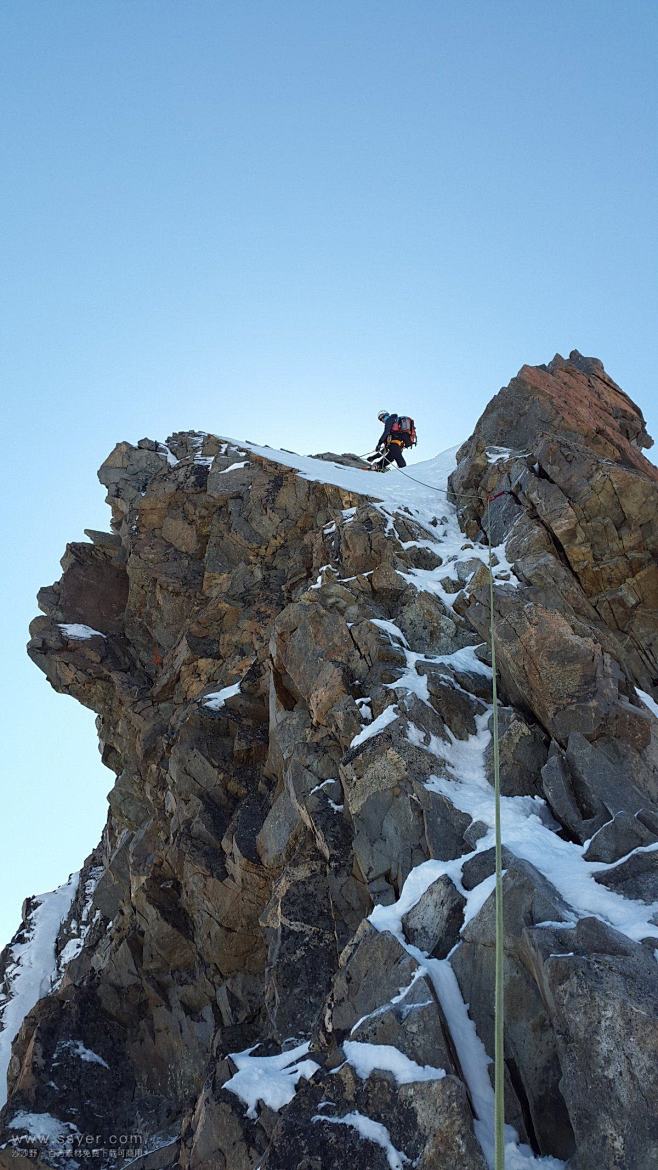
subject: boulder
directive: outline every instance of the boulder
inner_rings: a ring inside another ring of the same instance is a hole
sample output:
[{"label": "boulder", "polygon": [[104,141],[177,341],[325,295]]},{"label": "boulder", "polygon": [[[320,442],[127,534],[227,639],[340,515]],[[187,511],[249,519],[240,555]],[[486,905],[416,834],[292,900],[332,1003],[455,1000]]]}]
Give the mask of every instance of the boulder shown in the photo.
[{"label": "boulder", "polygon": [[402,917],[402,924],[407,940],[416,947],[435,958],[445,958],[458,940],[463,918],[463,911],[466,901],[448,877],[442,876],[430,885],[413,908]]}]

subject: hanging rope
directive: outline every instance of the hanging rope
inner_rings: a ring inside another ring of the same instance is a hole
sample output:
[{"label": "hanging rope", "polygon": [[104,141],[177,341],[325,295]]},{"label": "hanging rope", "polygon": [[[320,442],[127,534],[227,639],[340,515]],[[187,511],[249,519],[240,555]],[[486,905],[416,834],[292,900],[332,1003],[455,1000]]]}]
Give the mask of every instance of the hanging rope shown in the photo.
[{"label": "hanging rope", "polygon": [[[494,1006],[494,1170],[505,1170],[505,1141],[504,1137],[505,1115],[504,1083],[505,1079],[504,1044],[504,934],[500,769],[500,758],[496,652],[495,641],[495,608],[493,551],[491,537],[491,502],[510,492],[504,489],[486,497],[486,532],[488,547],[490,622],[489,638],[492,664],[492,728],[494,779],[495,857],[495,971]],[[448,496],[448,491],[419,480],[398,467],[399,473],[410,480],[438,493]],[[468,493],[482,502],[483,497]]]},{"label": "hanging rope", "polygon": [[495,827],[495,984],[494,1006],[495,1026],[494,1059],[494,1104],[495,1170],[504,1170],[505,1163],[504,1140],[504,936],[502,870],[502,843],[500,787],[500,766],[495,626],[494,585],[490,518],[492,497],[487,499],[487,523],[490,613],[490,644],[492,664],[492,692],[493,714],[492,724],[494,775]]}]

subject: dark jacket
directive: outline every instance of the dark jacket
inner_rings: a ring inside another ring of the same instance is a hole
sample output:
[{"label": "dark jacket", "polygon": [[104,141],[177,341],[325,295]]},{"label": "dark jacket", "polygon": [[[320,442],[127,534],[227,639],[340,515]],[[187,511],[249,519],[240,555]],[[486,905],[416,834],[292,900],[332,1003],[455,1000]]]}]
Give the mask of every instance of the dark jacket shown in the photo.
[{"label": "dark jacket", "polygon": [[385,422],[384,430],[377,444],[377,449],[384,446],[387,440],[390,436],[392,426],[397,421],[399,416],[395,413],[389,415]]}]

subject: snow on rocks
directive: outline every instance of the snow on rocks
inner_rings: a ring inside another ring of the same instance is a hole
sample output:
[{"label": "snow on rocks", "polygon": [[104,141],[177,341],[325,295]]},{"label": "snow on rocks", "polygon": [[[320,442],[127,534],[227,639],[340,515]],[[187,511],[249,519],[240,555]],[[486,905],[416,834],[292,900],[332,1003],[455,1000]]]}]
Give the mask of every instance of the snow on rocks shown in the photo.
[{"label": "snow on rocks", "polygon": [[650,710],[652,714],[658,718],[658,703],[646,692],[636,687],[636,693],[644,705]]},{"label": "snow on rocks", "polygon": [[[507,848],[518,857],[529,862],[548,879],[577,917],[595,915],[635,941],[650,937],[658,937],[658,926],[653,920],[658,914],[658,903],[647,904],[624,897],[594,881],[594,874],[610,867],[604,862],[586,862],[583,856],[586,847],[561,838],[554,830],[554,824],[543,799],[533,796],[500,798],[503,839]],[[479,843],[480,847],[490,848],[494,839],[494,810],[491,786],[486,776],[484,753],[490,741],[490,709],[476,717],[477,733],[465,741],[453,739],[449,742],[431,745],[438,757],[442,759],[449,774],[433,776],[427,783],[428,789],[444,795],[459,809],[487,826],[488,833]]]},{"label": "snow on rocks", "polygon": [[323,792],[332,811],[336,813],[342,813],[344,809],[344,804],[335,802],[328,793],[324,792],[324,789],[331,785],[337,785],[339,793],[341,788],[340,783],[337,779],[330,778],[318,784],[310,790],[309,795],[313,795],[318,792]]},{"label": "snow on rocks", "polygon": [[343,1051],[348,1062],[354,1069],[359,1077],[365,1079],[376,1070],[390,1072],[398,1084],[406,1084],[421,1081],[442,1079],[446,1074],[444,1069],[426,1065],[422,1066],[410,1059],[398,1049],[391,1045],[370,1043],[348,1040],[343,1043]]},{"label": "snow on rocks", "polygon": [[70,937],[60,952],[57,961],[58,978],[54,986],[59,987],[65,970],[71,961],[77,957],[83,948],[88,933],[92,924],[90,917],[93,895],[100,878],[104,871],[102,866],[97,866],[89,870],[84,885],[82,906],[79,919],[73,919],[69,925],[68,930]]},{"label": "snow on rocks", "polygon": [[396,624],[386,619],[370,618],[370,623],[376,626],[383,631],[388,634],[390,638],[401,643],[404,647],[408,648],[408,642],[405,636]]},{"label": "snow on rocks", "polygon": [[110,1067],[104,1059],[94,1052],[89,1049],[79,1040],[70,1040],[58,1043],[56,1050],[56,1057],[59,1052],[68,1052],[85,1063],[90,1063],[99,1065],[109,1070]]},{"label": "snow on rocks", "polygon": [[19,940],[10,945],[0,1006],[0,1107],[5,1104],[7,1072],[11,1055],[11,1047],[24,1019],[40,998],[51,991],[58,975],[55,943],[60,926],[69,912],[78,887],[79,874],[75,873],[55,891],[36,897]]},{"label": "snow on rocks", "polygon": [[223,475],[238,470],[242,469],[250,465],[247,459],[246,461],[240,461],[232,463],[229,467],[223,469],[218,473]]},{"label": "snow on rocks", "polygon": [[235,696],[240,693],[241,683],[237,682],[218,691],[207,694],[200,699],[201,705],[211,710],[217,711],[223,707],[228,699]]},{"label": "snow on rocks", "polygon": [[321,1067],[312,1059],[305,1059],[310,1047],[310,1042],[306,1041],[293,1048],[272,1056],[253,1056],[257,1045],[238,1053],[228,1054],[238,1070],[222,1087],[239,1097],[247,1106],[246,1116],[253,1120],[257,1117],[256,1106],[260,1101],[276,1112],[293,1099],[300,1078],[310,1079]]},{"label": "snow on rocks", "polygon": [[71,640],[86,640],[93,637],[107,638],[105,634],[87,625],[79,623],[59,623],[59,629]]},{"label": "snow on rocks", "polygon": [[364,727],[353,739],[350,744],[351,749],[359,746],[368,740],[379,734],[391,723],[398,717],[397,705],[394,705],[387,708],[375,719]]},{"label": "snow on rocks", "polygon": [[322,1114],[315,1114],[312,1118],[313,1123],[325,1123],[335,1125],[348,1126],[356,1130],[363,1139],[371,1142],[380,1147],[385,1152],[390,1170],[403,1170],[404,1166],[410,1165],[410,1160],[405,1154],[394,1147],[388,1130],[383,1124],[372,1119],[357,1111],[353,1111],[340,1117],[327,1116]]}]

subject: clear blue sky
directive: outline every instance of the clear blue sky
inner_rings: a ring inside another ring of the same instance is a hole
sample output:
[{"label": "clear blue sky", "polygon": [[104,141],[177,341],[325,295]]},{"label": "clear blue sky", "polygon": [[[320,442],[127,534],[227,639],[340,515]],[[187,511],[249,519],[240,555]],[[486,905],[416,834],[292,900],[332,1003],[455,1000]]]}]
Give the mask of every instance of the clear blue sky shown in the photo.
[{"label": "clear blue sky", "polygon": [[194,427],[300,450],[367,450],[377,434],[376,409],[403,409],[416,415],[424,458],[468,436],[487,400],[521,367],[576,348],[601,357],[612,375],[642,406],[654,432],[658,431],[657,77],[658,9],[653,0],[375,0],[10,0],[0,8],[1,228],[2,299],[0,373],[5,404],[2,460],[4,550],[2,752],[0,944],[14,930],[22,897],[54,886],[76,867],[100,835],[110,777],[98,760],[92,714],[52,691],[23,652],[37,588],[56,579],[65,543],[109,519],[94,472],[116,441]]}]

